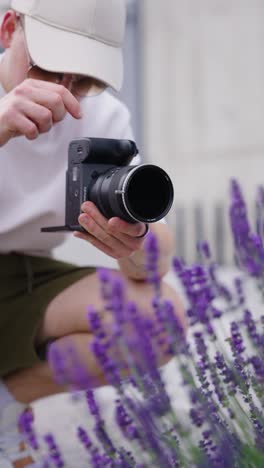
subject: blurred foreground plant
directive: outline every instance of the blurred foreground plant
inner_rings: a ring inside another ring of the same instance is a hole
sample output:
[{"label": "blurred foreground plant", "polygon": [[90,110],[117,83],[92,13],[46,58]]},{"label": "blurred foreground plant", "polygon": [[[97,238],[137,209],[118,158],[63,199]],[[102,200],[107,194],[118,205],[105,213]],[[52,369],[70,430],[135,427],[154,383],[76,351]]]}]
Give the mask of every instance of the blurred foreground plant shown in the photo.
[{"label": "blurred foreground plant", "polygon": [[[207,243],[201,243],[198,247],[200,262],[189,267],[180,259],[174,258],[173,268],[183,287],[186,296],[189,327],[187,337],[170,302],[161,295],[160,280],[157,274],[158,246],[155,237],[150,233],[146,241],[146,253],[149,281],[153,286],[153,307],[155,320],[146,319],[134,303],[126,301],[124,284],[104,269],[98,269],[106,311],[112,314],[113,322],[111,333],[104,329],[99,312],[92,307],[88,307],[88,318],[94,337],[91,349],[103,370],[108,383],[115,388],[118,396],[115,411],[115,424],[122,433],[122,437],[117,443],[107,429],[93,390],[91,378],[81,364],[73,349],[63,353],[53,344],[50,350],[49,359],[58,383],[65,383],[74,379],[73,395],[78,396],[78,389],[85,393],[88,408],[94,422],[93,434],[89,434],[83,427],[76,428],[76,436],[87,452],[87,467],[158,467],[264,467],[264,317],[260,310],[256,320],[248,307],[245,285],[248,278],[254,278],[262,299],[264,290],[264,189],[259,189],[256,203],[257,211],[256,233],[251,231],[245,203],[238,183],[234,180],[231,184],[230,220],[234,242],[235,262],[239,270],[236,277],[227,286],[219,280],[218,266],[213,262]],[[47,454],[41,466],[66,466],[52,434],[46,434]],[[167,358],[182,388],[175,386],[172,393],[168,392],[162,369],[158,365],[161,355]],[[23,413],[20,423],[33,449],[38,450],[39,444],[33,426],[33,419],[31,413]],[[223,330],[223,320],[225,316],[232,316],[227,336]],[[180,390],[188,403],[185,408],[179,394]]]}]

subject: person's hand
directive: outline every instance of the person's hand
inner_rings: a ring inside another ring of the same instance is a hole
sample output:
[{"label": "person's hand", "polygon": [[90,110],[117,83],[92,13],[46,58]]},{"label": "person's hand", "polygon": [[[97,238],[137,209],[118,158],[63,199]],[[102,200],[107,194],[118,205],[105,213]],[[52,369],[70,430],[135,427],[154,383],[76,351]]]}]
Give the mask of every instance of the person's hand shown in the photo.
[{"label": "person's hand", "polygon": [[38,80],[26,79],[0,100],[0,146],[4,145],[13,137],[24,135],[27,139],[32,140],[36,139],[41,134],[47,132],[52,128],[53,124],[62,120],[68,112],[76,119],[81,118],[81,113],[80,104],[67,88],[59,84]]},{"label": "person's hand", "polygon": [[120,259],[131,256],[133,253],[141,248],[145,238],[137,238],[137,236],[141,236],[146,230],[146,225],[143,223],[129,223],[119,218],[115,217],[108,219],[104,217],[93,203],[91,201],[83,203],[82,208],[83,213],[79,217],[79,223],[87,232],[83,233],[75,231],[74,236],[87,241],[104,253],[117,260]]}]

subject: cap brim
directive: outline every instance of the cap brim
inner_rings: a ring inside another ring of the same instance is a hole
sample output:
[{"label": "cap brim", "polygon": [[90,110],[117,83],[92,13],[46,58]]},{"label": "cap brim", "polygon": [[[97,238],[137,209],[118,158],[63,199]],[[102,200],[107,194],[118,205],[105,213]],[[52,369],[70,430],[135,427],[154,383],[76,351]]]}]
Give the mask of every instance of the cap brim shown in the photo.
[{"label": "cap brim", "polygon": [[28,51],[34,63],[45,70],[66,73],[70,73],[91,76],[102,81],[119,92],[121,88],[123,80],[123,63],[122,50],[86,36],[61,29],[45,24],[29,16],[25,15],[25,29]]}]

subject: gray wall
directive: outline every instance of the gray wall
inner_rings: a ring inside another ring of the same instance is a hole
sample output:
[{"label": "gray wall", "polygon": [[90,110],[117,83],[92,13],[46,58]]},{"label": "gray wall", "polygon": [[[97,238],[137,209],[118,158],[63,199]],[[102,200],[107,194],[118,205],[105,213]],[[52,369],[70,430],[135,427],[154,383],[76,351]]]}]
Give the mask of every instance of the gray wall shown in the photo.
[{"label": "gray wall", "polygon": [[192,261],[196,258],[195,240],[206,238],[210,242],[215,258],[224,263],[233,262],[233,245],[230,234],[228,214],[230,177],[235,177],[240,181],[250,207],[252,206],[257,185],[263,184],[264,160],[264,134],[263,130],[264,112],[264,0],[141,0],[143,11],[142,46],[144,116],[144,153],[147,159],[166,168],[173,179],[175,191],[175,208],[170,211],[171,222],[175,228],[175,239],[177,253]]},{"label": "gray wall", "polygon": [[143,140],[142,115],[141,82],[142,84],[141,67],[141,32],[140,9],[140,0],[127,0],[128,8],[126,34],[124,49],[124,56],[125,72],[124,83],[120,96],[121,100],[126,103],[131,113],[133,128],[138,147],[140,148]]}]

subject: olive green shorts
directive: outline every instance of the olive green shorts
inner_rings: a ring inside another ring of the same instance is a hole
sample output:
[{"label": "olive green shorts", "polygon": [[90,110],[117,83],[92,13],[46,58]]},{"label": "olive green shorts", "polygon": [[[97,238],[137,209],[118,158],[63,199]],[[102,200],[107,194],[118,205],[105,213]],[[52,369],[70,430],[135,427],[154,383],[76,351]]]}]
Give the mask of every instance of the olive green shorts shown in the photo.
[{"label": "olive green shorts", "polygon": [[82,267],[48,258],[38,257],[15,253],[0,256],[0,377],[4,377],[13,372],[22,369],[31,367],[43,359],[42,353],[35,345],[35,338],[48,304],[63,290],[80,279],[94,272],[95,268]]}]

